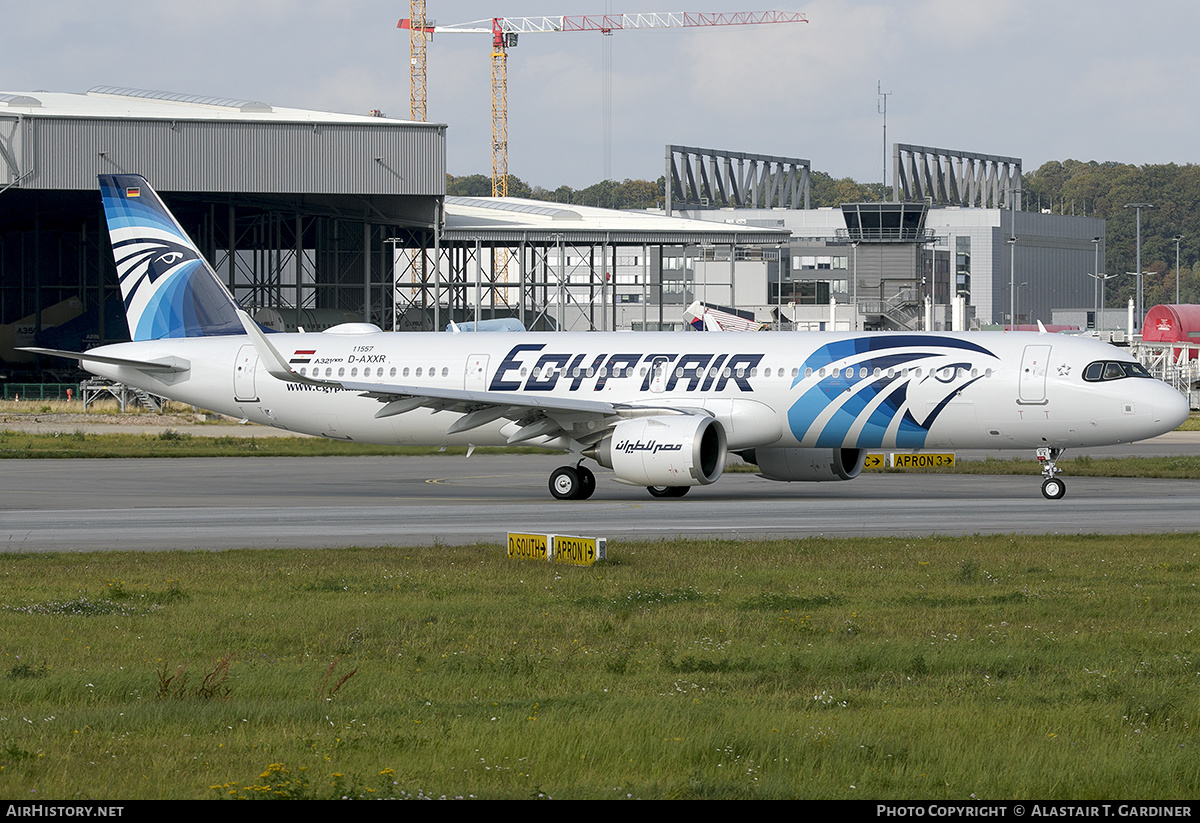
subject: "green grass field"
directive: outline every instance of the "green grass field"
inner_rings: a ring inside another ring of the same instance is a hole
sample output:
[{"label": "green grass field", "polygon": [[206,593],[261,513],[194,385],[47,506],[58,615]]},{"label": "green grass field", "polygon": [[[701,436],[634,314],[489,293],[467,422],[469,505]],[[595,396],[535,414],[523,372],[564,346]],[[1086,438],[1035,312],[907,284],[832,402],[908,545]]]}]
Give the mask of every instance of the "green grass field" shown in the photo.
[{"label": "green grass field", "polygon": [[[441,451],[435,447],[377,445],[316,438],[263,436],[259,437],[203,436],[172,430],[156,434],[96,434],[79,431],[67,434],[37,434],[0,430],[0,459],[31,458],[60,459],[73,458],[181,457],[378,456],[430,455]],[[1183,455],[1169,458],[1068,458],[1058,461],[1066,477],[1143,477],[1189,479],[1200,479],[1200,457]],[[954,467],[930,469],[884,469],[880,471],[933,473],[1038,475],[1042,469],[1036,460],[1021,457],[1007,458],[988,458],[981,460],[959,460]],[[535,448],[483,448],[476,449],[478,454],[497,453],[557,453]],[[728,471],[758,472],[757,466],[740,465],[729,467]],[[445,448],[445,454],[455,456],[465,454],[465,447]]]},{"label": "green grass field", "polygon": [[[245,436],[204,436],[202,424],[195,433],[186,429],[168,429],[158,434],[131,433],[97,434],[79,429],[69,433],[39,434],[7,430],[0,422],[0,458],[76,458],[290,456],[382,456],[427,455],[443,451],[449,455],[463,455],[467,449],[461,447],[442,449],[424,446],[392,446],[357,443],[309,437],[284,437],[254,434],[255,427],[248,428]],[[1200,478],[1200,457],[1183,455],[1170,458],[1116,458],[1066,457],[1058,463],[1067,476],[1116,477]],[[952,468],[883,470],[980,474],[1040,474],[1041,466],[1022,451],[1015,457],[990,457],[984,460],[960,460]],[[0,403],[0,413],[37,414],[79,410],[80,403],[8,401]],[[482,448],[476,453],[558,453],[536,448]],[[156,415],[142,412],[126,416],[148,427],[158,419]],[[114,413],[115,403],[101,403],[94,407],[97,415]],[[1193,416],[1179,430],[1200,430],[1200,416]],[[730,471],[758,471],[754,466],[731,466]],[[174,403],[169,410],[179,414],[191,409]]]},{"label": "green grass field", "polygon": [[1176,535],[633,543],[610,544],[610,562],[586,569],[508,560],[499,546],[0,556],[0,793],[9,798],[460,797],[489,798],[1189,798],[1200,784],[1200,695],[1195,622],[1200,537]]},{"label": "green grass field", "polygon": [[[0,459],[147,458],[192,457],[371,456],[427,455],[442,452],[453,455],[465,455],[465,447],[441,449],[436,447],[375,445],[311,437],[269,436],[203,436],[184,431],[169,429],[159,434],[127,433],[90,433],[79,430],[71,433],[31,433],[0,429]],[[552,453],[541,449],[525,448],[479,448],[475,453]]]}]

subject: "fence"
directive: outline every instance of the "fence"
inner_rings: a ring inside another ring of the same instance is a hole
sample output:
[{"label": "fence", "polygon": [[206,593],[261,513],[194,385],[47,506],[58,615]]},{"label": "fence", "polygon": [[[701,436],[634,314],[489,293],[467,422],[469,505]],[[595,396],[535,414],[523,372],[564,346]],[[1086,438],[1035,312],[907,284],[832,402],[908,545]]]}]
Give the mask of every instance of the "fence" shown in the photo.
[{"label": "fence", "polygon": [[53,400],[67,400],[67,391],[70,390],[75,398],[79,397],[79,385],[75,383],[3,383],[3,400],[26,400],[30,401]]}]

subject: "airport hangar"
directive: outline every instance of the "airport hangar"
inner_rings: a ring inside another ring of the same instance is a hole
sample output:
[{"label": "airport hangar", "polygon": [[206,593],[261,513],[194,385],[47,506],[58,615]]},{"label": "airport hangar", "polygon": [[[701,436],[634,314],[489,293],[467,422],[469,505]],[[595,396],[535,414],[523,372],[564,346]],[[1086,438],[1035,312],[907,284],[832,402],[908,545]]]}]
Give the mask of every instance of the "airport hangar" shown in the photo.
[{"label": "airport hangar", "polygon": [[[321,316],[351,317],[389,328],[432,328],[435,322],[475,319],[486,306],[488,316],[519,316],[532,327],[561,328],[545,301],[555,299],[563,272],[546,267],[546,249],[573,249],[578,261],[592,261],[586,279],[597,298],[573,318],[591,328],[611,327],[603,299],[612,284],[595,252],[635,247],[643,262],[667,245],[774,244],[787,237],[786,229],[758,229],[574,207],[546,208],[548,204],[445,198],[445,125],[276,107],[263,102],[101,86],[84,93],[0,92],[0,325],[28,318],[31,334],[10,344],[76,348],[128,339],[97,183],[98,173],[138,173],[148,178],[243,307],[274,310],[286,325],[321,324]],[[70,323],[49,310],[74,298],[80,316]],[[488,258],[488,284],[480,284],[478,260]]]},{"label": "airport hangar", "polygon": [[444,125],[278,108],[257,101],[203,97],[98,86],[85,93],[0,93],[0,318],[5,323],[31,316],[38,327],[41,311],[74,296],[93,319],[87,344],[128,339],[98,189],[98,173],[136,173],[147,177],[240,302],[246,306],[325,306],[352,309],[360,319],[387,302],[385,241],[407,228],[425,229],[433,224],[444,185]]}]

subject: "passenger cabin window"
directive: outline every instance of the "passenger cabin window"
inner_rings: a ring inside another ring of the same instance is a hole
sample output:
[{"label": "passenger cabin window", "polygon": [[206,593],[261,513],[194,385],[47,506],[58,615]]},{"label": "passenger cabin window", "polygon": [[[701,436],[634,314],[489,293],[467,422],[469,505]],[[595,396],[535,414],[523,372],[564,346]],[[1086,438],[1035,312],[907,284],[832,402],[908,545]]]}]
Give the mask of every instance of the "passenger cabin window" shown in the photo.
[{"label": "passenger cabin window", "polygon": [[1094,382],[1108,381],[1122,379],[1127,377],[1152,378],[1151,374],[1139,363],[1135,362],[1111,361],[1098,361],[1090,364],[1085,368],[1083,376],[1085,381]]}]

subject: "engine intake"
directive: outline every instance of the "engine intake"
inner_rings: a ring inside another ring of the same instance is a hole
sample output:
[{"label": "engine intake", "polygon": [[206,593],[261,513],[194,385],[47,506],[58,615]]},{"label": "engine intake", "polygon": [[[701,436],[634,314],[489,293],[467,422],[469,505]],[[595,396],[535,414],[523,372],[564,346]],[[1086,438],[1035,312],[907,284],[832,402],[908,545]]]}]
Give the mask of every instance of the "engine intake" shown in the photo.
[{"label": "engine intake", "polygon": [[623,420],[615,426],[612,433],[584,454],[603,466],[612,469],[619,481],[642,486],[690,486],[711,484],[719,478],[725,466],[727,447],[725,431],[719,422],[712,417],[696,415],[670,415]]}]

